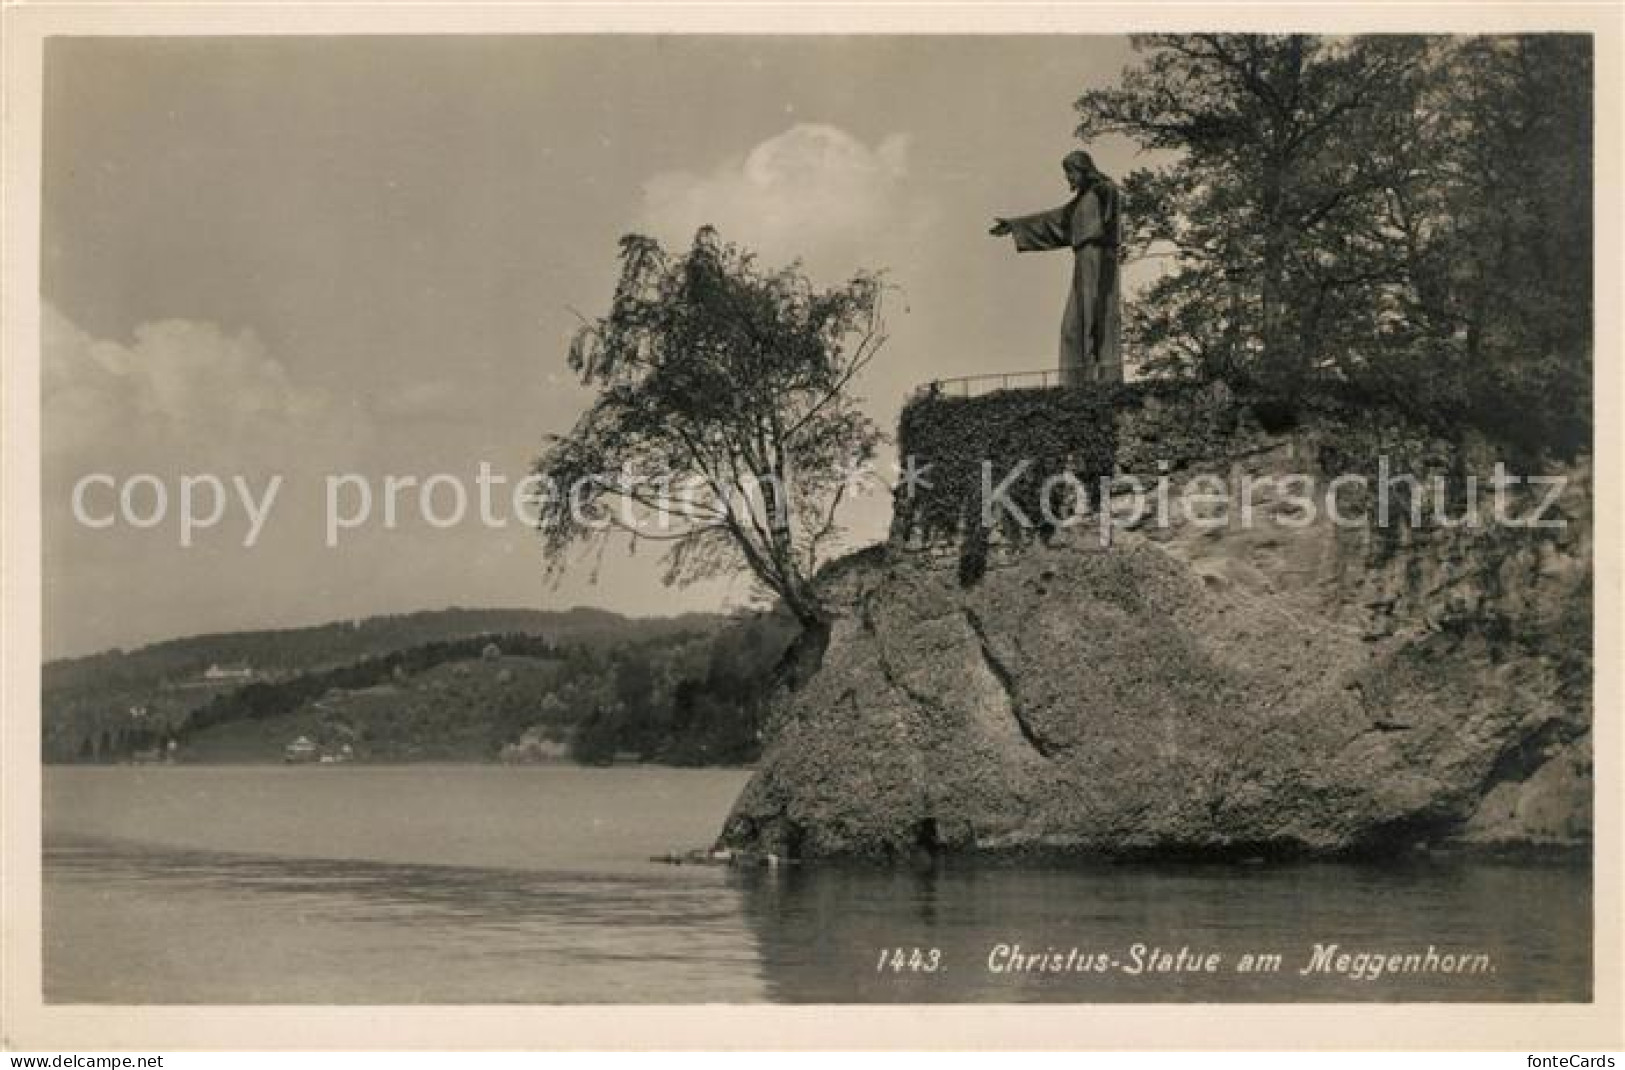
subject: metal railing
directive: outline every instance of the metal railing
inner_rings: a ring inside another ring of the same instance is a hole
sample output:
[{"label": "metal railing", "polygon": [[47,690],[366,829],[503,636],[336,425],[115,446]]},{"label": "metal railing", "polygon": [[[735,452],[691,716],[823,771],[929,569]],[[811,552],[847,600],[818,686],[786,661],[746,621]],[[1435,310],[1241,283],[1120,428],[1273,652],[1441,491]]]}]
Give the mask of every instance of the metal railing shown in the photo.
[{"label": "metal railing", "polygon": [[929,381],[917,388],[915,394],[920,396],[973,397],[999,390],[1016,389],[1046,389],[1066,386],[1058,369],[983,374]]}]

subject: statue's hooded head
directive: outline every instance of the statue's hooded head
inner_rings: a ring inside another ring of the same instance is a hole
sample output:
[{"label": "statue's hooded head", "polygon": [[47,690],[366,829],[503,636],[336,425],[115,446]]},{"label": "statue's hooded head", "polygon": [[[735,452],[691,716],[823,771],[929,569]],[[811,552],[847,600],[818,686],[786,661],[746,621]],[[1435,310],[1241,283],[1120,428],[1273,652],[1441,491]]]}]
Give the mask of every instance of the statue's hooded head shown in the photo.
[{"label": "statue's hooded head", "polygon": [[1076,150],[1069,153],[1063,160],[1063,170],[1071,187],[1078,190],[1092,178],[1101,175],[1088,152],[1081,150]]}]

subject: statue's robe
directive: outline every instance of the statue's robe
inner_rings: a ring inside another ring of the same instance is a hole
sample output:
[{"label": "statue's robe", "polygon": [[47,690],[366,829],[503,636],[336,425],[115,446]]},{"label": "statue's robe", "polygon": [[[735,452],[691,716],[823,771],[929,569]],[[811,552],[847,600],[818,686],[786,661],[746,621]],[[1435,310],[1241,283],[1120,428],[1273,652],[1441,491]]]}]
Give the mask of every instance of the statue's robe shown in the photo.
[{"label": "statue's robe", "polygon": [[1121,382],[1123,378],[1118,250],[1121,234],[1118,191],[1109,181],[1095,180],[1066,205],[1048,211],[1006,220],[1019,252],[1071,248],[1074,253],[1073,275],[1061,331],[1059,367],[1063,386],[1084,382]]}]

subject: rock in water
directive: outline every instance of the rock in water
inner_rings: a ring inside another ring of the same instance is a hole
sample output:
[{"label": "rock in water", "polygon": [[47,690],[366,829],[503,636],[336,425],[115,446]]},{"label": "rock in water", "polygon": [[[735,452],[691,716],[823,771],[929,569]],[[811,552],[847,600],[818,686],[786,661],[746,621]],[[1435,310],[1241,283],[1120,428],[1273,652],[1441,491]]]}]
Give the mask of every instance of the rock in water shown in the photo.
[{"label": "rock in water", "polygon": [[[781,698],[768,751],[723,828],[723,846],[800,857],[917,857],[920,853],[1054,849],[1088,854],[1234,857],[1408,852],[1423,844],[1577,845],[1590,839],[1590,473],[1575,468],[1559,506],[1566,523],[1561,532],[1403,531],[1398,537],[1330,522],[1202,530],[1182,517],[1117,533],[1109,548],[1084,535],[1017,548],[970,588],[950,569],[894,547],[841,568],[827,591],[836,617],[821,667],[802,688]],[[1263,439],[1201,470],[1226,475],[1293,471],[1322,445],[1312,429]]]}]

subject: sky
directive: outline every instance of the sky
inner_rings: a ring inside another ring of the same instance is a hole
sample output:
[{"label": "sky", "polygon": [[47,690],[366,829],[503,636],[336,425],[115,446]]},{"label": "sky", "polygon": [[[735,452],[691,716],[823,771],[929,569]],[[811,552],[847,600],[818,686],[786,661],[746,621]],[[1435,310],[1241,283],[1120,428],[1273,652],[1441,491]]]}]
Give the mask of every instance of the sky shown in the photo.
[{"label": "sky", "polygon": [[[799,258],[816,284],[835,285],[859,269],[885,269],[888,341],[857,387],[870,414],[889,431],[909,390],[930,378],[1052,367],[1070,266],[1063,253],[1021,255],[986,233],[993,217],[1049,208],[1067,199],[1058,161],[1075,146],[1073,102],[1084,89],[1113,83],[1134,57],[1124,37],[982,37],[553,37],[53,38],[46,48],[42,252],[45,652],[54,658],[209,631],[280,627],[446,606],[596,606],[639,615],[742,606],[753,594],[744,577],[668,589],[649,550],[575,562],[558,581],[504,496],[552,434],[566,432],[590,400],[564,363],[574,326],[608,308],[619,236],[639,231],[681,248],[704,223],[777,265]],[[890,504],[878,490],[848,508],[853,546],[882,534]],[[1117,177],[1145,163],[1127,142],[1090,145],[1101,169]],[[215,512],[210,476],[224,488],[218,522],[183,533],[179,513],[186,478],[200,522]],[[374,508],[370,523],[329,532],[330,517],[355,515],[365,488]],[[489,522],[476,504],[482,463],[492,492]],[[452,479],[470,496],[463,522],[444,524],[456,507]],[[396,478],[394,524],[382,516],[388,478]],[[426,517],[418,491],[441,475]]]}]

